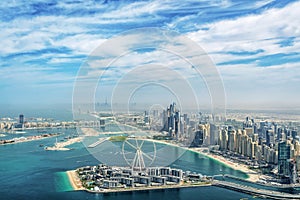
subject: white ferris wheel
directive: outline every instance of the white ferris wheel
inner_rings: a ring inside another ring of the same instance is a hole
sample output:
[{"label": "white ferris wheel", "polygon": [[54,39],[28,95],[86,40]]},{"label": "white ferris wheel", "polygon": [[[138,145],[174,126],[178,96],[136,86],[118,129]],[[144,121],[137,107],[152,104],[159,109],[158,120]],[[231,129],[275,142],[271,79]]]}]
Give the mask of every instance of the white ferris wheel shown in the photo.
[{"label": "white ferris wheel", "polygon": [[124,159],[129,166],[135,171],[145,171],[147,167],[151,166],[153,163],[156,157],[156,146],[154,142],[151,143],[154,145],[150,145],[151,146],[152,146],[149,150],[149,146],[148,144],[147,146],[147,150],[145,146],[144,147],[145,140],[130,139],[126,139],[123,143],[122,147],[122,151]]}]

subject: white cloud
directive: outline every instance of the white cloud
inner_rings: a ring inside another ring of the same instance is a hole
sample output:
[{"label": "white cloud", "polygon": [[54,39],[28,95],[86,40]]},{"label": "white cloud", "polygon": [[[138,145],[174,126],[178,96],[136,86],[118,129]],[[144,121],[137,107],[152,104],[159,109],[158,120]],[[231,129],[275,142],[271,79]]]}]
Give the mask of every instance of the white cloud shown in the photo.
[{"label": "white cloud", "polygon": [[229,50],[234,51],[254,51],[258,49],[264,49],[266,54],[272,54],[280,52],[284,52],[288,53],[294,47],[282,47],[278,44],[276,44],[281,38],[283,39],[289,37],[300,37],[300,27],[299,29],[300,20],[299,13],[297,8],[300,6],[300,2],[297,2],[280,9],[271,9],[257,15],[251,15],[231,20],[224,20],[210,24],[203,25],[209,30],[201,30],[187,34],[192,39],[196,41],[206,49],[209,53],[214,52],[220,52]]},{"label": "white cloud", "polygon": [[269,4],[275,1],[276,0],[262,0],[264,1],[259,1],[254,4],[255,9],[256,8],[259,8]]}]

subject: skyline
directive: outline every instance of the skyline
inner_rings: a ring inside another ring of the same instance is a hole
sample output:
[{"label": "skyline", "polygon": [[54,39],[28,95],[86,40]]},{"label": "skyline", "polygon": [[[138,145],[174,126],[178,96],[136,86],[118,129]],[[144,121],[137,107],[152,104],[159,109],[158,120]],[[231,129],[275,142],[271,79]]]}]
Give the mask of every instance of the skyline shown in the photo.
[{"label": "skyline", "polygon": [[[224,84],[227,108],[284,108],[299,108],[298,100],[300,96],[297,92],[300,88],[300,72],[297,68],[300,62],[299,28],[300,18],[297,9],[300,5],[300,1],[268,1],[253,1],[245,3],[241,1],[187,1],[183,2],[169,1],[165,2],[153,1],[108,1],[65,3],[54,1],[47,3],[40,3],[36,1],[29,4],[16,1],[8,4],[4,1],[0,4],[1,30],[0,37],[2,41],[3,47],[0,51],[1,63],[0,74],[2,78],[0,85],[1,98],[0,104],[13,106],[18,105],[42,105],[66,103],[70,104],[72,100],[73,85],[79,68],[92,52],[96,48],[111,38],[124,32],[135,28],[156,27],[178,32],[198,44],[209,56],[219,72]],[[110,96],[108,92],[97,99],[98,102],[103,102]],[[108,78],[116,76],[117,71],[113,69]],[[184,72],[184,68],[177,68],[177,72]],[[171,66],[175,64],[171,62],[165,62]],[[162,53],[154,50],[153,54]],[[141,52],[145,54],[150,52]]]}]

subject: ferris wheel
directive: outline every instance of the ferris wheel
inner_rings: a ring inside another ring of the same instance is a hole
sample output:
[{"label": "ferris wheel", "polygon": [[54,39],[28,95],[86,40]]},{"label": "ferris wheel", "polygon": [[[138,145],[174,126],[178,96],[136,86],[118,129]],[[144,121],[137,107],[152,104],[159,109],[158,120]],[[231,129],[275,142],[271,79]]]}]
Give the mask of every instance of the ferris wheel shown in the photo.
[{"label": "ferris wheel", "polygon": [[[144,147],[145,140],[130,139],[126,139],[123,143],[122,147],[122,151],[124,159],[126,162],[133,170],[138,171],[143,171],[153,163],[156,157],[156,146],[154,142],[152,140],[152,145],[147,145],[147,150],[145,145]],[[149,146],[151,146],[150,150]]]}]

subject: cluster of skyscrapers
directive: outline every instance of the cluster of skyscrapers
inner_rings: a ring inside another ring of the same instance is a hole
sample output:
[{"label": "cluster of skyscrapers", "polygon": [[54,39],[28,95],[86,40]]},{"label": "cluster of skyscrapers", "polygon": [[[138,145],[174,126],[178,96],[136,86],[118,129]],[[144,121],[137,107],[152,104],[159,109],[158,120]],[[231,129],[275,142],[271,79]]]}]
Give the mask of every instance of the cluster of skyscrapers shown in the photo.
[{"label": "cluster of skyscrapers", "polygon": [[300,141],[296,129],[290,129],[287,127],[279,126],[275,123],[264,122],[260,122],[259,125],[252,120],[246,118],[242,129],[236,129],[232,126],[225,126],[220,130],[219,141],[219,147],[221,151],[226,151],[234,153],[261,164],[266,164],[274,169],[278,168],[277,174],[284,183],[295,183],[297,175],[297,163],[300,167]]},{"label": "cluster of skyscrapers", "polygon": [[208,123],[209,117],[202,115],[202,113],[193,114],[193,116],[188,116],[188,114],[181,114],[175,103],[172,103],[167,109],[163,111],[162,115],[163,121],[163,126],[162,131],[167,132],[170,137],[188,145],[192,146],[209,145],[213,145],[217,144],[218,138],[217,126],[210,123]]},{"label": "cluster of skyscrapers", "polygon": [[162,113],[163,121],[163,128],[162,130],[167,132],[171,138],[190,146],[210,146],[222,152],[227,152],[244,161],[248,161],[257,166],[266,166],[278,176],[283,183],[295,183],[297,180],[297,170],[300,170],[300,139],[296,127],[266,121],[256,122],[248,117],[241,123],[237,126],[236,124],[226,121],[226,123],[217,123],[211,118],[201,117],[201,113],[197,115],[197,121],[194,116],[191,120],[186,114],[181,115],[180,112],[175,103],[173,103]]},{"label": "cluster of skyscrapers", "polygon": [[172,103],[167,109],[167,110],[163,112],[163,125],[164,123],[163,131],[167,131],[171,137],[176,137],[174,138],[178,139],[180,130],[180,128],[184,126],[183,125],[181,122],[180,117],[180,111],[176,108],[176,104],[174,103]]}]

